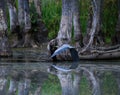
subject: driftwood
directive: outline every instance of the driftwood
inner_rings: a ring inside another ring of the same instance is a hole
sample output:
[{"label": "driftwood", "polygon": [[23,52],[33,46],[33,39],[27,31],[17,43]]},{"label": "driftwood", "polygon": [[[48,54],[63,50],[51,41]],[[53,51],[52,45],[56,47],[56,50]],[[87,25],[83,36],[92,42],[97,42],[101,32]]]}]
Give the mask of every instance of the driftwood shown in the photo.
[{"label": "driftwood", "polygon": [[[82,50],[84,49],[79,49],[78,54],[79,54],[79,58],[82,59],[94,60],[101,59],[119,59],[120,57],[120,45],[114,45],[116,46],[99,47],[91,48],[88,50],[83,52]],[[60,54],[56,56],[55,55],[55,60],[63,60],[61,61],[66,60],[71,60],[72,59],[70,55],[70,51],[68,50],[65,51]],[[57,48],[55,47],[57,47],[55,43],[57,43],[57,41],[55,41],[56,39],[55,40],[50,42],[48,45],[49,49],[48,47],[48,50],[50,54],[51,56]],[[76,49],[78,49],[77,47]]]},{"label": "driftwood", "polygon": [[84,55],[83,53],[82,55],[80,51],[79,55],[80,59],[96,59],[94,60],[99,59],[117,59],[115,58],[119,59],[120,57],[120,50],[119,45],[115,45],[117,46],[107,47],[103,47],[96,49],[92,49],[90,52],[90,53]]}]

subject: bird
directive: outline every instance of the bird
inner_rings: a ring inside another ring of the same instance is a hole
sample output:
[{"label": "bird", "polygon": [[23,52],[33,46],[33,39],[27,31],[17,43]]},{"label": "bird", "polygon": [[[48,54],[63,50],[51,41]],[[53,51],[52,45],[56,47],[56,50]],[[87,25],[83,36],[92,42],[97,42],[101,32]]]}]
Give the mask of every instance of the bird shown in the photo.
[{"label": "bird", "polygon": [[76,48],[68,44],[63,44],[62,46],[55,50],[53,54],[52,53],[51,58],[53,58],[57,55],[58,55],[62,52],[68,49],[70,52],[73,62],[71,66],[70,65],[70,69],[74,69],[77,68],[78,64],[78,61],[80,61],[77,50],[75,49]]}]

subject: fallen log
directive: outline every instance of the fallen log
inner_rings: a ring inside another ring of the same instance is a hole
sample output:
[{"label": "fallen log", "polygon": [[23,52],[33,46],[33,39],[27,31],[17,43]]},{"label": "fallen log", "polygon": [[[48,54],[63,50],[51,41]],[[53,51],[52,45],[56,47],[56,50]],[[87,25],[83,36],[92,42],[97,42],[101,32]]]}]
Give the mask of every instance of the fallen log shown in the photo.
[{"label": "fallen log", "polygon": [[95,59],[93,60],[102,59],[107,59],[105,60],[110,59],[119,59],[120,57],[120,48],[113,49],[112,47],[110,50],[110,47],[107,51],[104,47],[104,49],[100,50],[95,49],[97,50],[91,50],[89,54],[83,54],[79,53],[80,60],[81,59],[93,59],[91,60]]}]

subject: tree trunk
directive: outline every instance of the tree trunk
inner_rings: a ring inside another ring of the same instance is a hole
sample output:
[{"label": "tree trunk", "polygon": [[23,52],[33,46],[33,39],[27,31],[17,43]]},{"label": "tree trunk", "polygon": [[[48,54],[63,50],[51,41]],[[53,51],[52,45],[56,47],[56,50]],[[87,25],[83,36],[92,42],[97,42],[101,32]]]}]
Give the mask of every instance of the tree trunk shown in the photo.
[{"label": "tree trunk", "polygon": [[[72,28],[73,28],[72,26],[74,25],[74,31],[73,36],[74,34],[75,45],[77,49],[81,48],[83,45],[82,41],[83,37],[82,36],[80,24],[80,18],[79,14],[80,16],[79,7],[79,1],[77,0],[68,0],[70,1],[66,0],[62,0],[62,13],[60,25],[60,27],[56,40],[55,38],[55,44],[57,41],[57,45],[60,46],[64,44],[72,44]],[[47,45],[52,47],[50,47],[49,51],[51,52],[55,52],[53,50],[55,49],[53,48],[57,46],[52,46],[50,45],[54,45],[52,44],[54,41],[52,41],[54,40],[50,41],[49,45]]]},{"label": "tree trunk", "polygon": [[20,27],[20,32],[23,32],[24,30],[25,23],[24,22],[24,0],[18,0],[18,18],[20,19],[18,19]]},{"label": "tree trunk", "polygon": [[29,5],[29,1],[28,0],[24,0],[24,23],[25,21],[24,32],[23,30],[24,34],[23,32],[24,36],[24,42],[23,47],[30,47],[28,46],[32,47],[32,45],[31,36],[29,32],[30,32],[31,26],[31,21],[30,14]]},{"label": "tree trunk", "polygon": [[62,15],[61,20],[60,27],[57,38],[58,40],[58,45],[61,46],[63,44],[67,43],[71,43],[72,27],[72,23],[74,26],[74,31],[73,35],[74,33],[74,38],[76,43],[76,47],[81,47],[82,45],[82,36],[80,24],[80,18],[79,14],[80,16],[79,7],[79,1],[77,0],[72,0],[68,1],[66,0],[62,0]]},{"label": "tree trunk", "polygon": [[25,24],[24,28],[24,32],[29,32],[31,28],[31,22],[30,15],[29,4],[29,0],[24,0],[24,20]]},{"label": "tree trunk", "polygon": [[42,14],[41,11],[41,0],[34,0],[34,4],[37,12],[39,16],[40,19]]},{"label": "tree trunk", "polygon": [[79,8],[80,10],[79,5],[79,1],[77,0],[72,0],[72,8],[73,18],[74,32],[74,37],[76,45],[76,48],[80,48],[83,47],[83,38],[81,30],[80,21],[80,12]]},{"label": "tree trunk", "polygon": [[15,30],[17,29],[15,28],[18,28],[18,18],[17,11],[15,5],[16,7],[15,2],[14,0],[8,0],[8,6],[9,10],[10,22],[10,28],[11,32],[19,32]]},{"label": "tree trunk", "polygon": [[[30,12],[29,7],[29,0],[18,0],[18,17],[19,27],[16,28],[19,30],[14,30],[19,32],[16,32],[17,36],[17,38],[14,42],[13,47],[38,47],[39,44],[45,41],[46,41],[48,32],[47,31],[47,30],[44,24],[41,20],[41,2],[37,0],[34,0],[34,4],[35,4],[36,10],[38,14],[38,20],[34,23],[36,24],[35,27],[33,26],[35,25],[31,24]],[[35,30],[31,28],[37,28],[35,29],[37,29],[37,31],[33,31]],[[31,4],[33,1],[30,1]],[[11,14],[13,15],[12,12]]]},{"label": "tree trunk", "polygon": [[101,1],[98,0],[98,23],[95,35],[94,41],[94,45],[99,45],[103,46],[104,44],[104,36],[102,31],[102,27],[101,29],[102,25],[102,16],[103,6],[104,2],[103,4],[104,0],[99,0]]},{"label": "tree trunk", "polygon": [[85,49],[83,51],[87,50],[88,49],[89,51],[90,46],[91,48],[93,44],[94,46],[97,45],[103,45],[104,43],[104,38],[103,34],[101,30],[101,26],[102,22],[101,19],[103,4],[103,0],[99,0],[97,1],[92,1],[92,6],[94,6],[90,9],[92,9],[91,12],[93,10],[93,16],[92,13],[89,14],[89,16],[87,28],[87,33],[85,37],[84,36],[84,41]]},{"label": "tree trunk", "polygon": [[57,38],[58,40],[58,45],[61,46],[62,44],[69,43],[71,42],[71,38],[72,26],[72,13],[71,8],[72,8],[71,4],[71,0],[70,1],[66,0],[62,0],[62,15],[60,25],[60,27]]},{"label": "tree trunk", "polygon": [[4,0],[0,0],[1,4],[0,2],[0,56],[11,56],[12,54],[9,44],[7,36],[7,32],[6,34],[7,30],[7,26],[6,19],[6,1]]},{"label": "tree trunk", "polygon": [[19,20],[18,18],[19,25],[17,33],[16,31],[17,35],[17,39],[15,40],[18,40],[14,42],[13,47],[36,47],[34,44],[34,42],[31,36],[30,29],[31,31],[31,21],[30,14],[29,5],[29,1],[27,0],[18,0],[18,16]]},{"label": "tree trunk", "polygon": [[[92,0],[92,7],[93,5],[92,9],[93,7],[92,11],[93,9],[93,14],[92,19],[91,18],[91,13],[90,15],[90,19],[88,20],[92,20],[92,21],[93,22],[89,21],[88,28],[87,30],[89,30],[86,32],[90,34],[87,34],[87,39],[86,37],[84,43],[86,44],[85,47],[86,48],[83,48],[82,52],[84,52],[90,49],[90,46],[91,48],[94,43],[94,40],[96,44],[96,41],[93,39],[98,39],[96,40],[100,42],[98,43],[103,43],[103,41],[100,41],[104,39],[101,39],[97,36],[100,36],[97,34],[102,34],[98,32],[101,32],[101,10],[102,6],[101,6],[103,1],[102,0],[98,0],[96,1]],[[88,42],[85,42],[86,41]]]},{"label": "tree trunk", "polygon": [[17,39],[15,39],[15,41],[13,45],[13,47],[22,47],[22,46],[24,42],[24,35],[23,37],[24,33],[23,35],[24,31],[23,33],[25,24],[24,21],[24,0],[18,0],[18,18],[19,28],[17,34]]}]

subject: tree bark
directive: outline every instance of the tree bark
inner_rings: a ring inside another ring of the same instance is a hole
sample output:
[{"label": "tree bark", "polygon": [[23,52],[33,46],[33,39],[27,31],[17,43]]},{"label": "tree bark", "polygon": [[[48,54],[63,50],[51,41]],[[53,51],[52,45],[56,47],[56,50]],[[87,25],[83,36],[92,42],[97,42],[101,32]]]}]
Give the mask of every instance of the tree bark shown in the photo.
[{"label": "tree bark", "polygon": [[58,40],[58,46],[61,46],[62,44],[69,43],[71,42],[71,38],[72,26],[72,15],[71,6],[72,8],[71,4],[71,0],[70,1],[66,0],[62,0],[62,15],[60,25],[60,27],[57,38]]},{"label": "tree bark", "polygon": [[80,12],[79,8],[80,10],[79,5],[80,2],[77,0],[72,0],[71,4],[72,2],[72,7],[73,19],[74,33],[74,37],[76,45],[76,48],[80,48],[83,47],[83,38],[81,30],[80,21]]},{"label": "tree bark", "polygon": [[42,14],[41,11],[41,2],[43,1],[39,0],[34,0],[34,4],[37,12],[39,16],[40,19]]},{"label": "tree bark", "polygon": [[24,20],[25,24],[24,29],[24,33],[23,33],[25,37],[24,38],[24,42],[23,47],[30,47],[28,46],[32,47],[31,34],[29,33],[31,28],[31,20],[30,15],[29,4],[29,0],[24,0]]},{"label": "tree bark", "polygon": [[18,28],[18,17],[16,8],[15,1],[13,0],[8,0],[8,6],[9,10],[10,22],[10,28],[11,32],[19,32],[15,30],[17,29],[15,28]]},{"label": "tree bark", "polygon": [[92,23],[92,24],[89,35],[90,35],[89,41],[88,41],[87,45],[83,48],[82,52],[84,52],[90,49],[90,46],[91,48],[94,41],[95,35],[95,34],[99,32],[97,31],[100,31],[100,15],[101,11],[100,13],[101,7],[101,2],[102,4],[101,0],[96,0],[98,1],[92,0],[92,7],[93,5],[92,9],[93,7],[92,11],[93,9]]},{"label": "tree bark", "polygon": [[29,4],[29,0],[24,0],[24,20],[25,24],[24,28],[24,32],[29,32],[31,28],[31,20],[30,15]]},{"label": "tree bark", "polygon": [[9,44],[7,34],[7,24],[6,20],[7,22],[6,15],[6,0],[2,1],[4,0],[0,0],[1,4],[0,2],[0,56],[11,56],[12,54]]},{"label": "tree bark", "polygon": [[25,23],[24,22],[24,0],[18,0],[18,10],[19,8],[18,13],[18,18],[20,19],[18,19],[20,27],[20,32],[23,32],[24,30]]},{"label": "tree bark", "polygon": [[76,47],[82,47],[82,38],[83,40],[82,36],[80,24],[80,18],[79,14],[80,16],[79,7],[79,1],[77,0],[72,0],[68,1],[66,0],[62,0],[62,15],[61,20],[60,27],[57,38],[58,40],[58,46],[62,46],[61,45],[66,43],[70,44],[72,40],[71,41],[72,31],[72,25],[74,25],[74,31],[73,35],[74,33],[74,38],[76,43]]},{"label": "tree bark", "polygon": [[[47,36],[48,32],[44,24],[41,20],[41,2],[37,0],[33,0],[31,1],[29,2],[29,0],[18,0],[18,15],[19,21],[18,19],[19,25],[20,26],[16,28],[19,29],[14,31],[19,31],[15,34],[17,34],[17,38],[14,43],[13,46],[14,47],[38,47],[39,44],[46,41],[47,40]],[[29,3],[31,3],[33,2],[34,1],[34,2],[36,9],[36,10],[38,14],[38,19],[35,23],[35,24],[34,26],[31,22],[30,12]],[[35,30],[31,28],[36,28],[37,30],[38,31],[33,31]]]},{"label": "tree bark", "polygon": [[19,27],[17,34],[17,41],[14,42],[13,47],[37,47],[34,42],[33,38],[30,36],[33,34],[30,33],[31,27],[31,21],[30,14],[29,5],[29,1],[27,0],[18,0],[18,16],[19,20],[18,18],[19,25],[18,29]]},{"label": "tree bark", "polygon": [[[62,0],[62,13],[60,25],[60,28],[56,39],[53,41],[54,40],[50,41],[50,42],[48,46],[50,47],[49,50],[51,53],[52,54],[56,48],[54,47],[58,46],[56,47],[59,47],[64,44],[72,44],[72,29],[74,25],[74,31],[73,35],[75,42],[75,46],[77,49],[77,50],[83,46],[82,40],[83,38],[81,31],[80,22],[80,18],[79,14],[80,16],[79,7],[79,1],[77,0]],[[63,54],[65,55],[69,53],[67,52],[65,53]],[[54,43],[52,42],[58,43],[56,44],[52,44]],[[64,59],[66,58],[60,57]],[[53,45],[57,45],[55,46]],[[55,59],[56,61],[56,58]]]}]

